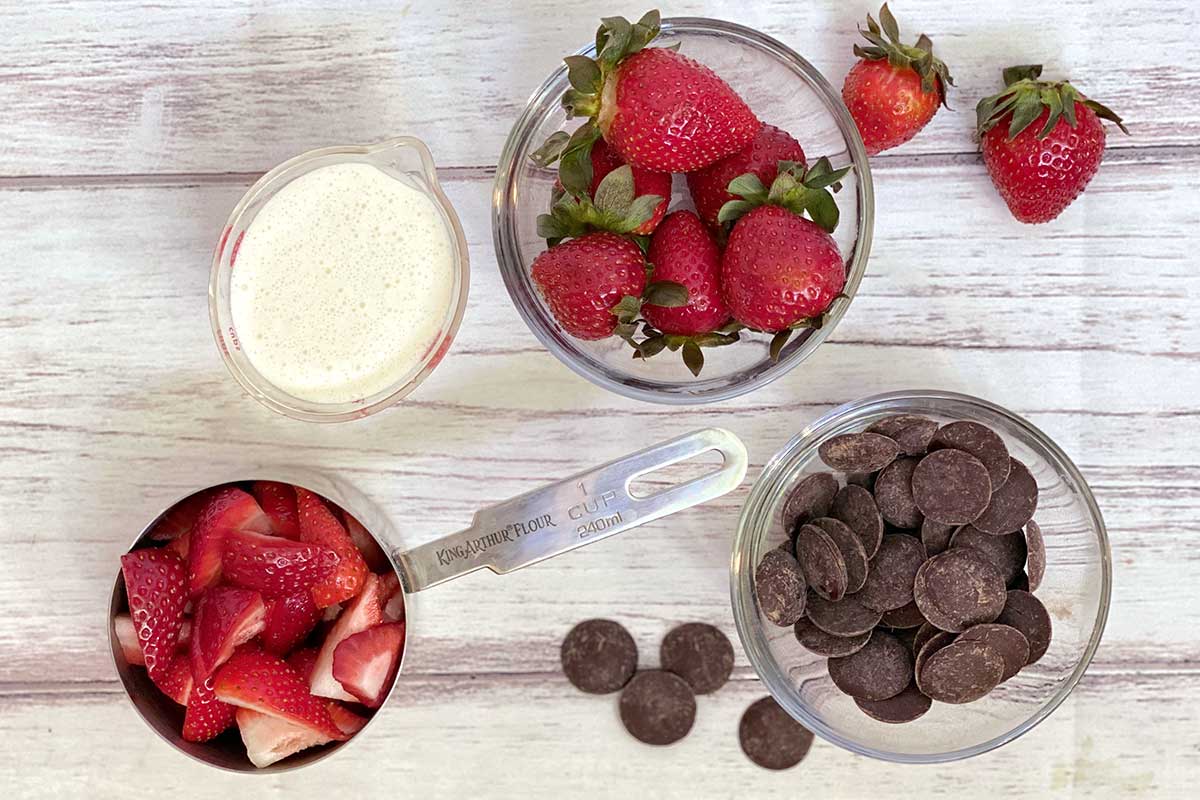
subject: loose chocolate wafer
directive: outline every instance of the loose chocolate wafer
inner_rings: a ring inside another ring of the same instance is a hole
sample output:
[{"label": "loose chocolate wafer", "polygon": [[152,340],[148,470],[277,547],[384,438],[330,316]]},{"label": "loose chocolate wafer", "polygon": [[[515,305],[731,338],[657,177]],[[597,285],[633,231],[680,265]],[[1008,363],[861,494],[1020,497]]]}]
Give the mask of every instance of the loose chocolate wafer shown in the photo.
[{"label": "loose chocolate wafer", "polygon": [[920,460],[911,474],[911,492],[914,503],[924,517],[947,524],[966,524],[978,517],[988,507],[992,494],[992,487],[988,472],[983,463],[973,456],[961,450],[943,449],[931,453]]},{"label": "loose chocolate wafer", "polygon": [[945,524],[927,518],[922,522],[921,531],[921,539],[929,556],[937,555],[949,547],[951,538],[959,526]]},{"label": "loose chocolate wafer", "polygon": [[708,694],[720,688],[729,680],[734,664],[734,652],[730,642],[723,632],[711,625],[703,623],[686,623],[671,630],[664,638],[660,647],[660,667],[684,679],[696,694]]},{"label": "loose chocolate wafer", "polygon": [[624,627],[614,621],[603,619],[591,619],[574,626],[564,639],[561,646],[561,663],[564,674],[572,684],[582,691],[595,694],[603,694],[617,691],[627,684],[634,673],[638,659],[637,647],[632,637]]},{"label": "loose chocolate wafer", "polygon": [[818,472],[807,476],[798,482],[788,496],[783,508],[782,515],[784,528],[790,535],[797,525],[808,522],[815,518],[827,516],[839,488],[838,480],[829,472]]},{"label": "loose chocolate wafer", "polygon": [[912,456],[921,456],[927,452],[933,437],[939,429],[938,423],[927,419],[922,419],[904,427],[891,437],[895,440],[905,455]]},{"label": "loose chocolate wafer", "polygon": [[953,704],[967,703],[982,698],[1000,683],[1004,668],[1004,659],[997,651],[987,644],[977,641],[955,641],[931,654],[924,660],[918,678],[918,684],[922,692],[933,700]]},{"label": "loose chocolate wafer", "polygon": [[872,635],[870,630],[856,636],[838,636],[827,633],[816,626],[808,617],[798,620],[794,627],[794,635],[801,645],[815,654],[827,657],[841,657],[849,655],[863,648]]},{"label": "loose chocolate wafer", "polygon": [[855,636],[870,632],[880,622],[881,614],[865,607],[858,601],[856,596],[848,596],[837,602],[830,602],[813,593],[808,599],[806,613],[807,618],[820,629],[834,636]]},{"label": "loose chocolate wafer", "polygon": [[1051,618],[1044,605],[1031,593],[1019,590],[1009,590],[1007,594],[1006,603],[1002,611],[995,621],[1015,628],[1023,634],[1029,642],[1030,650],[1027,664],[1032,664],[1040,660],[1047,650],[1051,640],[1052,632]]},{"label": "loose chocolate wafer", "polygon": [[696,710],[695,696],[688,683],[678,676],[662,670],[651,670],[637,673],[623,690],[619,702],[619,713],[625,728],[638,740],[651,745],[667,745],[682,739],[690,730],[694,722]]},{"label": "loose chocolate wafer", "polygon": [[882,614],[881,624],[892,629],[903,629],[918,628],[927,622],[914,601],[896,609],[890,610]]},{"label": "loose chocolate wafer", "polygon": [[1006,585],[1012,582],[1022,570],[1026,562],[1026,544],[1024,536],[1020,532],[998,536],[980,532],[972,525],[965,525],[958,529],[951,541],[951,547],[972,547],[982,554],[999,572]]},{"label": "loose chocolate wafer", "polygon": [[755,590],[762,613],[773,623],[779,626],[790,626],[804,614],[807,589],[803,573],[796,559],[782,550],[777,548],[767,552],[755,570]]},{"label": "loose chocolate wafer", "polygon": [[915,600],[921,611],[932,624],[945,631],[960,632],[973,625],[995,621],[1004,607],[1006,595],[1005,583],[998,571],[976,550],[966,547],[954,547],[926,561],[916,573],[913,590]]},{"label": "loose chocolate wafer", "polygon": [[883,700],[898,694],[906,688],[913,679],[913,660],[910,651],[898,638],[877,629],[862,649],[848,656],[828,659],[828,671],[833,683],[844,693],[856,698],[868,700]]},{"label": "loose chocolate wafer", "polygon": [[874,558],[884,535],[884,523],[874,498],[868,489],[858,485],[848,485],[839,491],[835,498],[832,509],[832,516],[848,525],[858,536],[861,540],[868,559]]},{"label": "loose chocolate wafer", "polygon": [[899,446],[893,439],[873,433],[852,433],[836,436],[823,442],[817,450],[821,458],[829,467],[846,472],[873,472],[881,470],[895,459],[900,451]]},{"label": "loose chocolate wafer", "polygon": [[914,580],[918,570],[926,560],[924,546],[914,537],[902,534],[893,534],[885,536],[877,554],[871,563],[867,579],[862,589],[855,596],[862,605],[881,613],[900,608],[913,601]]},{"label": "loose chocolate wafer", "polygon": [[840,551],[847,570],[847,579],[846,594],[852,594],[862,588],[868,573],[868,556],[861,540],[855,532],[842,521],[829,517],[822,517],[812,520],[812,524],[824,530]]},{"label": "loose chocolate wafer", "polygon": [[1036,591],[1040,586],[1044,577],[1046,565],[1046,554],[1043,534],[1040,527],[1036,521],[1030,520],[1023,531],[1027,548],[1027,587],[1029,591]]},{"label": "loose chocolate wafer", "polygon": [[912,414],[899,414],[886,417],[865,428],[865,432],[876,433],[894,439],[903,429],[919,423],[931,422],[926,417]]},{"label": "loose chocolate wafer", "polygon": [[745,710],[739,723],[739,741],[743,751],[754,763],[767,769],[778,770],[790,768],[804,759],[813,743],[814,735],[793,719],[772,697],[768,696],[756,701]]},{"label": "loose chocolate wafer", "polygon": [[1038,488],[1036,481],[1025,465],[1015,459],[1010,459],[1011,463],[1007,481],[992,493],[991,501],[985,511],[972,522],[975,527],[985,533],[1001,535],[1021,530],[1032,518],[1037,508]]},{"label": "loose chocolate wafer", "polygon": [[915,683],[911,683],[903,691],[891,698],[879,701],[873,701],[854,698],[854,702],[865,714],[878,721],[893,724],[900,724],[910,722],[924,715],[931,707],[932,701],[918,689]]},{"label": "loose chocolate wafer", "polygon": [[1004,663],[1004,669],[1001,679],[1002,683],[1017,674],[1027,663],[1030,651],[1029,641],[1020,631],[1008,625],[992,623],[973,626],[958,636],[957,641],[978,641],[988,645],[1001,655]]},{"label": "loose chocolate wafer", "polygon": [[934,436],[930,444],[931,451],[947,448],[957,449],[973,455],[987,468],[993,490],[1001,486],[1007,479],[1010,467],[1008,450],[1000,436],[985,426],[971,421],[960,421],[944,425]]},{"label": "loose chocolate wafer", "polygon": [[916,458],[905,457],[896,459],[880,472],[874,486],[874,497],[881,514],[886,521],[900,528],[910,529],[918,528],[924,518],[914,500],[911,479],[918,462]]},{"label": "loose chocolate wafer", "polygon": [[848,583],[848,573],[846,564],[839,549],[830,536],[821,528],[811,524],[805,524],[798,529],[795,545],[798,563],[808,586],[819,595],[827,600],[838,601],[845,595]]}]

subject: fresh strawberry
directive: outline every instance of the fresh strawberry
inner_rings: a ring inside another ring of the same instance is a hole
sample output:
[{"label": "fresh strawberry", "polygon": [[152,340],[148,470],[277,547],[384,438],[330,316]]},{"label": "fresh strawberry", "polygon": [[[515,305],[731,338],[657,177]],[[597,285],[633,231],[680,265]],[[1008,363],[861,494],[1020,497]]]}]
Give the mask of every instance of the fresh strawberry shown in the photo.
[{"label": "fresh strawberry", "polygon": [[282,655],[291,651],[307,637],[321,619],[321,610],[316,606],[310,590],[268,601],[265,619],[265,625],[261,637],[264,649],[273,654]]},{"label": "fresh strawberry", "polygon": [[127,664],[144,666],[145,662],[139,642],[137,632],[131,617],[127,614],[119,614],[113,620],[114,632],[123,656]]},{"label": "fresh strawberry", "polygon": [[231,657],[236,648],[249,641],[265,629],[265,608],[263,598],[257,591],[231,586],[216,586],[203,594],[197,604],[191,650],[193,674],[197,681],[206,681],[219,666]]},{"label": "fresh strawberry", "polygon": [[351,711],[336,701],[330,701],[328,706],[330,715],[334,722],[343,733],[350,736],[360,731],[367,724],[368,719]]},{"label": "fresh strawberry", "polygon": [[287,663],[254,647],[242,647],[215,673],[214,686],[216,697],[222,701],[238,707],[251,709],[307,728],[333,739],[346,739],[329,716],[326,702],[312,695],[304,681]]},{"label": "fresh strawberry", "polygon": [[378,542],[357,519],[344,510],[341,515],[350,538],[362,556],[369,569],[374,572],[392,571],[392,565],[387,555]]},{"label": "fresh strawberry", "polygon": [[311,677],[313,669],[318,657],[318,650],[314,647],[305,647],[293,651],[286,659],[287,663],[308,683]]},{"label": "fresh strawberry", "polygon": [[267,514],[271,521],[274,534],[293,540],[300,539],[296,494],[292,486],[283,483],[268,481],[257,481],[252,484],[252,492],[263,511]]},{"label": "fresh strawberry", "polygon": [[180,705],[186,706],[194,685],[193,676],[189,658],[182,655],[172,657],[163,671],[157,676],[151,675],[151,680],[160,691],[165,695]]},{"label": "fresh strawberry", "polygon": [[591,117],[604,138],[628,164],[662,173],[687,172],[701,168],[746,146],[762,124],[734,90],[707,67],[670,49],[645,47],[659,32],[659,14],[653,10],[633,25],[621,17],[605,18],[597,34],[595,59],[584,56],[567,56],[568,76],[573,88],[564,94],[563,103],[569,116]]},{"label": "fresh strawberry", "polygon": [[627,297],[640,299],[646,287],[645,259],[639,247],[630,240],[608,232],[597,232],[559,244],[540,254],[532,264],[532,277],[549,306],[554,317],[567,333],[579,339],[596,340],[612,336],[617,329],[618,317],[614,309]]},{"label": "fresh strawberry", "polygon": [[954,84],[945,63],[933,56],[931,40],[922,33],[914,45],[901,44],[898,24],[885,3],[880,10],[880,22],[868,15],[868,31],[859,31],[871,44],[867,47],[854,45],[854,54],[860,58],[846,76],[842,91],[843,99],[859,131],[868,155],[874,155],[909,141],[930,121],[945,100],[946,87]]},{"label": "fresh strawberry", "polygon": [[405,617],[405,610],[404,595],[398,575],[392,570],[380,576],[380,592],[383,608],[383,620],[391,622],[403,621]]},{"label": "fresh strawberry", "polygon": [[369,572],[361,593],[348,604],[328,632],[322,644],[310,678],[310,684],[313,694],[333,699],[353,702],[357,699],[347,692],[333,675],[334,654],[338,645],[346,638],[382,622],[382,600],[379,577]]},{"label": "fresh strawberry", "polygon": [[206,490],[194,494],[178,502],[163,514],[148,535],[149,539],[156,541],[173,541],[190,533],[196,522],[201,511],[214,493],[210,490]]},{"label": "fresh strawberry", "polygon": [[345,638],[335,648],[333,663],[333,675],[343,687],[370,708],[379,708],[390,689],[398,669],[403,648],[406,624],[401,623],[383,623]]},{"label": "fresh strawberry", "polygon": [[225,535],[232,530],[270,533],[270,519],[262,511],[252,496],[235,487],[227,487],[214,493],[203,507],[191,533],[188,555],[188,585],[190,597],[195,598],[220,580]]},{"label": "fresh strawberry", "polygon": [[266,600],[313,590],[340,568],[339,554],[329,547],[313,543],[296,542],[281,537],[241,531],[229,531],[224,538],[223,574],[226,580],[234,585],[260,592]]},{"label": "fresh strawberry", "polygon": [[222,733],[234,724],[237,708],[221,701],[215,696],[212,675],[205,680],[196,682],[189,696],[182,729],[182,736],[185,741],[196,742],[209,741]]},{"label": "fresh strawberry", "polygon": [[249,759],[256,767],[263,768],[305,749],[332,741],[332,737],[306,726],[294,724],[285,720],[245,708],[237,708],[236,713],[236,722]]},{"label": "fresh strawberry", "polygon": [[1101,162],[1106,142],[1106,133],[1101,119],[1115,123],[1124,133],[1129,134],[1120,117],[1104,105],[1084,97],[1067,81],[1054,82],[1040,81],[1041,65],[1029,65],[1004,69],[1005,90],[982,100],[977,107],[978,129],[985,166],[994,184],[1016,219],[1027,224],[1052,221],[1075,200],[1093,178]]},{"label": "fresh strawberry", "polygon": [[369,571],[361,555],[343,526],[318,496],[304,489],[296,487],[301,541],[322,546],[332,550],[338,555],[338,562],[335,570],[317,582],[312,588],[313,597],[318,607],[323,608],[336,603],[341,603],[358,594]]},{"label": "fresh strawberry", "polygon": [[805,164],[805,156],[801,145],[786,131],[771,125],[764,125],[746,147],[705,168],[688,174],[687,185],[697,213],[704,222],[715,230],[719,228],[718,218],[721,207],[735,197],[728,192],[728,186],[735,178],[748,173],[754,173],[763,184],[769,186],[777,175],[779,161],[786,161]]},{"label": "fresh strawberry", "polygon": [[173,656],[182,622],[186,600],[186,571],[182,560],[176,555],[163,549],[148,548],[133,551],[121,557],[122,569],[131,617],[147,670],[152,679],[163,677]]}]

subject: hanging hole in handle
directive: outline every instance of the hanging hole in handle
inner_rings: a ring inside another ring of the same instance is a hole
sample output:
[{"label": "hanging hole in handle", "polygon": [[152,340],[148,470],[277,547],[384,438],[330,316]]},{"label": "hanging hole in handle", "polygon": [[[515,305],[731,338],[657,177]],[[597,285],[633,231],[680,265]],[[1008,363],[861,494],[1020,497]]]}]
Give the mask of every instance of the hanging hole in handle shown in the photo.
[{"label": "hanging hole in handle", "polygon": [[639,474],[630,480],[628,490],[630,496],[638,500],[649,499],[675,487],[690,483],[718,472],[725,464],[725,457],[718,449],[710,449],[702,452]]}]

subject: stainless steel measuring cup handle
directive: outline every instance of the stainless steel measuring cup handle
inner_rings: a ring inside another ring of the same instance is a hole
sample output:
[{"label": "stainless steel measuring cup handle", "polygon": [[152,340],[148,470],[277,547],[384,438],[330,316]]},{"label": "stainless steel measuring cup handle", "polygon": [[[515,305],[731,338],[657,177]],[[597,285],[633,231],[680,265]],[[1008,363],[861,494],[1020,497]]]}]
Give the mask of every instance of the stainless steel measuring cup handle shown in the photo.
[{"label": "stainless steel measuring cup handle", "polygon": [[[498,574],[510,572],[724,495],[741,484],[747,469],[747,448],[734,434],[722,429],[708,428],[679,437],[476,512],[471,527],[407,551],[396,551],[393,555],[399,565],[407,592],[419,591],[484,567]],[[724,463],[712,472],[645,497],[634,497],[629,488],[638,477],[711,451],[720,452]]]}]

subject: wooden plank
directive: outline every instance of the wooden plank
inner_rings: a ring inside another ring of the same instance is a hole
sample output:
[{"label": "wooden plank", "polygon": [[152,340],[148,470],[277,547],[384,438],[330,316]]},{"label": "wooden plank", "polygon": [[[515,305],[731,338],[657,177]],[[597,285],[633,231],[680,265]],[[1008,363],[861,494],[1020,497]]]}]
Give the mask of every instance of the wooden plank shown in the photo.
[{"label": "wooden plank", "polygon": [[[510,126],[529,96],[566,53],[591,38],[597,21],[593,12],[564,13],[554,0],[538,0],[496,8],[473,2],[341,3],[272,3],[250,9],[234,0],[180,2],[147,9],[139,0],[100,3],[66,2],[13,5],[5,11],[7,37],[0,47],[0,106],[8,110],[0,139],[0,175],[260,172],[309,147],[411,134],[427,139],[442,165],[494,165]],[[957,79],[952,112],[943,111],[918,139],[896,152],[903,154],[972,152],[973,105],[998,88],[1001,67],[1046,60],[1048,76],[1071,76],[1082,90],[1111,105],[1131,121],[1134,137],[1110,136],[1112,148],[1197,144],[1200,140],[1200,116],[1195,103],[1182,102],[1200,78],[1200,44],[1190,32],[1197,11],[1186,0],[1130,0],[1101,9],[1086,0],[1068,0],[1032,9],[1021,0],[998,0],[974,8],[968,18],[955,4],[909,0],[900,11],[904,29],[929,33]],[[869,3],[673,2],[669,13],[731,19],[776,36],[803,54],[838,86],[853,60],[850,49]],[[635,17],[651,4],[620,1],[606,10]]]}]

